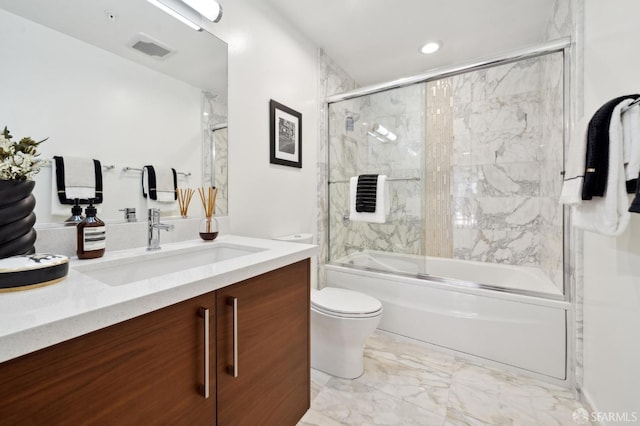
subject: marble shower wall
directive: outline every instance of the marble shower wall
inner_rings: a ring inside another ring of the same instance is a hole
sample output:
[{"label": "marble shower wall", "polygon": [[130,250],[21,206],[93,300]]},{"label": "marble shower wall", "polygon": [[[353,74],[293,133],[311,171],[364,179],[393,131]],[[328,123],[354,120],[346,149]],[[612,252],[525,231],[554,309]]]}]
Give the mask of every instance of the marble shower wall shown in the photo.
[{"label": "marble shower wall", "polygon": [[[548,22],[545,34],[547,41],[567,36],[572,38],[572,47],[568,49],[570,85],[569,108],[569,130],[584,114],[584,91],[583,70],[584,48],[582,40],[584,39],[584,2],[580,0],[555,0],[552,14]],[[573,306],[573,329],[569,331],[569,378],[573,378],[576,388],[580,389],[583,384],[583,344],[584,338],[583,315],[583,231],[568,226],[568,238],[565,242],[568,246],[568,257],[565,261],[569,272],[566,284],[566,291]]]},{"label": "marble shower wall", "polygon": [[[228,215],[228,133],[227,128],[216,128],[227,123],[227,104],[219,101],[218,96],[210,92],[203,91],[201,95],[201,124],[203,143],[202,165],[204,186],[216,186],[219,190],[216,200],[215,215],[222,216]],[[195,204],[190,207],[195,210],[191,215],[197,215],[202,213]],[[213,163],[215,157],[215,168]]]},{"label": "marble shower wall", "polygon": [[[400,88],[331,104],[329,108],[329,174],[330,186],[329,215],[330,261],[362,248],[402,253],[431,255],[461,259],[541,268],[562,289],[562,211],[557,202],[561,181],[563,142],[563,61],[561,53],[493,67],[427,83]],[[394,177],[420,177],[422,181],[389,181],[392,210],[386,224],[372,224],[345,220],[349,213],[348,178],[364,173],[379,173]],[[382,142],[369,134],[374,123],[379,123],[399,136],[395,142]],[[346,124],[353,120],[353,131]]]},{"label": "marble shower wall", "polygon": [[[424,254],[423,225],[423,188],[422,171],[424,143],[424,116],[425,112],[424,85],[414,85],[335,103],[329,106],[329,175],[330,185],[329,215],[330,261],[362,248],[402,253]],[[391,211],[384,225],[352,221],[347,220],[349,213],[349,177],[367,173],[384,174],[391,178],[418,178],[414,180],[395,180],[388,182],[390,195]],[[395,141],[382,141],[369,134],[375,123],[380,124],[398,136]],[[353,120],[353,131],[347,128],[347,121]]]},{"label": "marble shower wall", "polygon": [[319,126],[318,133],[318,170],[317,191],[318,195],[317,242],[321,248],[318,257],[318,282],[320,287],[326,283],[323,265],[327,259],[329,242],[328,238],[329,222],[328,224],[329,199],[327,182],[329,178],[328,159],[329,154],[328,149],[328,119],[329,109],[325,100],[328,96],[349,91],[358,87],[355,81],[321,49],[318,49],[318,74],[319,78],[318,91]]},{"label": "marble shower wall", "polygon": [[559,189],[562,153],[562,55],[555,54],[471,72],[451,77],[453,114],[453,147],[452,188],[454,257],[459,259],[537,267],[542,268],[562,289],[562,222],[557,203]]},{"label": "marble shower wall", "polygon": [[540,58],[541,66],[540,85],[542,93],[540,108],[540,112],[543,125],[541,142],[540,185],[541,218],[540,229],[541,240],[539,261],[540,267],[552,280],[558,288],[563,289],[563,207],[558,202],[562,187],[563,178],[560,173],[564,168],[564,128],[563,99],[564,87],[563,76],[564,70],[562,53],[551,54]]}]

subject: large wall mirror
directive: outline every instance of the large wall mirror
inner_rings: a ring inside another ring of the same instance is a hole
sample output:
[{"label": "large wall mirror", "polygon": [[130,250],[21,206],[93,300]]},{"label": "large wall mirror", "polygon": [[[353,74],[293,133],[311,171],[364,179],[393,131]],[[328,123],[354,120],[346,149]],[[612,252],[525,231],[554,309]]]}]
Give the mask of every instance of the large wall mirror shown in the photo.
[{"label": "large wall mirror", "polygon": [[[227,215],[227,44],[205,31],[195,31],[143,0],[0,0],[0,123],[0,127],[8,126],[15,139],[30,136],[37,140],[49,138],[41,147],[41,158],[50,159],[55,155],[99,159],[103,166],[104,202],[99,208],[101,218],[109,222],[122,221],[121,208],[136,207],[139,220],[146,218],[147,201],[142,197],[140,169],[145,165],[175,168],[178,172],[178,187],[191,188],[210,185],[220,188],[215,214]],[[36,177],[36,213],[39,225],[62,222],[69,216],[70,206],[55,206],[51,167],[46,165]],[[193,198],[188,216],[200,217],[202,213],[199,200]],[[162,213],[167,216],[180,214],[177,203]]]}]

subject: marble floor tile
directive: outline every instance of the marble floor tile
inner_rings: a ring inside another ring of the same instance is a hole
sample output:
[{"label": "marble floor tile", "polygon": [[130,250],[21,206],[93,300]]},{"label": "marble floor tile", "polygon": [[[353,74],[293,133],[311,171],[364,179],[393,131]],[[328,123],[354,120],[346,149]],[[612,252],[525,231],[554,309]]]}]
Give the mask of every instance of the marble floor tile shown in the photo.
[{"label": "marble floor tile", "polygon": [[[373,388],[366,387],[365,391],[362,385],[354,387],[340,386],[336,388],[328,387],[322,390],[313,402],[313,409],[334,420],[350,425],[368,426],[379,425],[402,425],[407,426],[416,425],[443,425],[444,417]],[[351,389],[357,389],[357,392],[352,392]]]},{"label": "marble floor tile", "polygon": [[312,381],[311,384],[311,389],[310,398],[312,402],[322,389],[322,386]]},{"label": "marble floor tile", "polygon": [[376,332],[367,340],[365,348],[365,354],[369,354],[373,357],[396,361],[412,368],[422,368],[428,370],[438,371],[449,374],[453,372],[455,361],[454,355],[434,351],[425,344],[410,339],[384,332]]},{"label": "marble floor tile", "polygon": [[421,342],[384,332],[375,332],[367,341],[365,347],[365,372],[359,378],[352,380],[336,378],[312,369],[312,399],[311,408],[300,422],[299,426],[368,425],[438,425],[457,426],[506,425],[572,425],[575,411],[582,407],[570,390],[513,372],[459,358],[452,354],[439,352]]},{"label": "marble floor tile", "polygon": [[346,424],[334,420],[322,414],[314,408],[310,408],[307,412],[303,417],[298,424],[298,426],[341,426]]}]

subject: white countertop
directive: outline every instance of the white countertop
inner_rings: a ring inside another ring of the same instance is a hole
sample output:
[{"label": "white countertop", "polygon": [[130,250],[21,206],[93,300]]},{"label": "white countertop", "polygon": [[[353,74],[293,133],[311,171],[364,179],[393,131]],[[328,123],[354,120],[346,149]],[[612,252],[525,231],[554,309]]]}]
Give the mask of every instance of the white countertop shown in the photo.
[{"label": "white countertop", "polygon": [[[313,245],[227,235],[212,242],[197,240],[178,243],[163,244],[162,249],[156,252],[147,252],[144,247],[122,251],[106,252],[102,258],[91,260],[71,259],[68,277],[63,281],[46,287],[0,294],[0,363],[8,360],[52,345],[185,300],[308,258],[316,254],[319,247]],[[131,264],[133,259],[143,259],[149,256],[168,256],[172,251],[195,250],[200,246],[208,247],[227,244],[251,247],[262,250],[231,259],[183,270],[178,273],[172,273],[119,286],[110,286],[80,271],[97,267],[108,262],[115,268],[119,265]]]}]

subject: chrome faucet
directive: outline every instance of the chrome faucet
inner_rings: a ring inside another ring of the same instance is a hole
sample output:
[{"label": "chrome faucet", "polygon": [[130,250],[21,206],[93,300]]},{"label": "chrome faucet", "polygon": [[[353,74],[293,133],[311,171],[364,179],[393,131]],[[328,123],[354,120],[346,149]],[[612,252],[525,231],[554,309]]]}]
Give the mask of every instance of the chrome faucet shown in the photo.
[{"label": "chrome faucet", "polygon": [[148,242],[147,251],[160,250],[160,230],[171,231],[174,229],[174,225],[170,224],[166,224],[160,223],[160,209],[156,208],[150,208],[148,211]]}]

